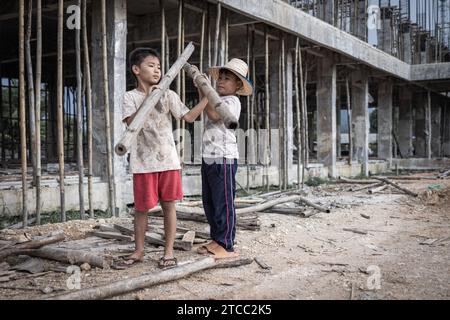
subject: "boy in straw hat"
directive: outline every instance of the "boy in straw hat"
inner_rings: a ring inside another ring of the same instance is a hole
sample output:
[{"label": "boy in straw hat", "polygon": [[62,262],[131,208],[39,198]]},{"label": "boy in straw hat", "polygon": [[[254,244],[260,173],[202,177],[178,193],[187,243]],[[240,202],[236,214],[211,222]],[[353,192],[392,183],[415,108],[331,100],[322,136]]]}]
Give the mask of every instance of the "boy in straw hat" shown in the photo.
[{"label": "boy in straw hat", "polygon": [[[226,128],[219,114],[208,104],[205,109],[206,113],[205,130],[203,134],[203,158],[201,170],[202,178],[202,197],[204,209],[210,228],[211,242],[199,248],[197,253],[204,254],[212,253],[216,258],[226,258],[238,256],[233,248],[236,230],[236,215],[234,202],[235,194],[235,177],[237,169],[237,162],[239,157],[236,137],[234,131]],[[250,81],[246,78],[248,71],[247,63],[239,59],[232,59],[225,66],[211,67],[208,72],[217,83],[217,90],[223,104],[227,106],[232,114],[239,120],[241,110],[241,104],[237,95],[248,96],[252,94],[253,90]],[[203,97],[200,92],[200,99]]]}]

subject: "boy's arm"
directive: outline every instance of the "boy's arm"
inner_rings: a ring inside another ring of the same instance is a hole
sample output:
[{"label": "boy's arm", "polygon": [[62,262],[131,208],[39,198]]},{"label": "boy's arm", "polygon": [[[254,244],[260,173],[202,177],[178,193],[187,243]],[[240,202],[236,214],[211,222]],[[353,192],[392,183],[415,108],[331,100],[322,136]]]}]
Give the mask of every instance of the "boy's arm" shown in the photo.
[{"label": "boy's arm", "polygon": [[205,109],[206,113],[208,117],[212,122],[216,122],[222,119],[219,113],[216,111],[214,109],[210,104],[208,104]]},{"label": "boy's arm", "polygon": [[135,113],[128,117],[123,120],[123,122],[124,122],[129,126],[131,124],[135,117],[137,113],[136,111]]},{"label": "boy's arm", "polygon": [[182,119],[187,122],[191,123],[195,121],[197,118],[203,111],[208,103],[208,99],[205,97],[203,97],[198,104],[187,113],[184,115]]}]

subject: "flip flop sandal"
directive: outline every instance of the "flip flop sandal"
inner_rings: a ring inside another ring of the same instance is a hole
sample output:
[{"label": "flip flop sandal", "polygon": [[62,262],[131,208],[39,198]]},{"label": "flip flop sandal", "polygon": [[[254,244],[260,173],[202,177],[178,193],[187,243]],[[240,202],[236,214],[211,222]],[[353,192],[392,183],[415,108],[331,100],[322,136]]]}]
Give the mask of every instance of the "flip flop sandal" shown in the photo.
[{"label": "flip flop sandal", "polygon": [[239,256],[240,255],[236,252],[230,252],[226,251],[223,247],[219,245],[219,246],[212,248],[211,250],[214,255],[213,257],[216,259],[222,259],[235,258]]},{"label": "flip flop sandal", "polygon": [[129,256],[123,256],[121,257],[122,261],[121,262],[113,264],[112,267],[113,269],[120,270],[128,269],[129,268],[136,264],[142,263],[143,261],[143,259],[130,258]]},{"label": "flip flop sandal", "polygon": [[205,245],[201,246],[197,249],[197,253],[204,255],[209,254],[209,253],[214,254],[211,250],[220,244],[218,244],[218,243],[213,240],[212,241]]},{"label": "flip flop sandal", "polygon": [[178,259],[174,257],[172,258],[165,258],[164,256],[162,257],[161,257],[159,261],[158,266],[161,269],[168,269],[176,267],[178,265],[177,260]]}]

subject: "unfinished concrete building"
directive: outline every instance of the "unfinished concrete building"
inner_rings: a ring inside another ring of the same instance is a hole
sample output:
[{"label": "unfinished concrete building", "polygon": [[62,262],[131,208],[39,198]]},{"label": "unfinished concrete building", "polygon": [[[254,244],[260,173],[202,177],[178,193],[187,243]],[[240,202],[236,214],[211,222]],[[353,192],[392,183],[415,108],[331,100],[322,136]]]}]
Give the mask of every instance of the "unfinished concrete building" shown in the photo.
[{"label": "unfinished concrete building", "polygon": [[[450,167],[450,0],[421,1],[307,0],[292,1],[270,0],[108,0],[103,13],[101,0],[87,0],[87,20],[81,19],[81,34],[87,31],[89,51],[82,48],[82,63],[77,62],[77,29],[77,13],[82,17],[84,1],[43,0],[41,9],[36,8],[39,1],[25,1],[25,10],[19,7],[20,1],[2,1],[0,12],[1,137],[1,182],[2,216],[22,215],[25,210],[32,217],[38,207],[43,212],[87,209],[106,210],[118,215],[133,201],[131,176],[128,172],[127,158],[112,153],[125,128],[121,120],[123,94],[134,86],[127,62],[127,55],[135,47],[150,46],[162,53],[164,72],[175,61],[187,43],[192,42],[197,48],[189,61],[204,70],[213,65],[221,65],[233,56],[248,62],[255,91],[251,98],[242,98],[239,139],[245,141],[237,181],[242,188],[273,187],[288,189],[312,177],[366,176],[394,169],[434,169]],[[183,162],[183,185],[186,196],[201,194],[200,155],[201,120],[193,124],[175,123],[174,127],[187,130],[174,132]],[[35,93],[36,56],[38,39],[36,21],[42,12],[42,80],[40,84],[40,122],[36,122]],[[191,80],[181,73],[172,85],[188,106],[194,105],[198,97]],[[40,128],[40,158],[42,170],[38,200],[36,190],[36,125]],[[27,179],[21,178],[22,148],[21,129],[26,129]],[[91,75],[92,109],[87,102],[87,71]],[[19,41],[21,19],[23,24],[25,55],[21,56]],[[24,88],[24,114],[20,113],[20,86]],[[23,63],[28,66],[21,82],[20,71]],[[86,52],[90,60],[90,69],[84,68]],[[102,15],[106,20],[106,33],[102,31]],[[61,123],[57,122],[59,110],[62,114]],[[58,141],[64,147],[58,153]],[[27,192],[22,192],[24,180]],[[65,190],[60,197],[61,184]]]}]

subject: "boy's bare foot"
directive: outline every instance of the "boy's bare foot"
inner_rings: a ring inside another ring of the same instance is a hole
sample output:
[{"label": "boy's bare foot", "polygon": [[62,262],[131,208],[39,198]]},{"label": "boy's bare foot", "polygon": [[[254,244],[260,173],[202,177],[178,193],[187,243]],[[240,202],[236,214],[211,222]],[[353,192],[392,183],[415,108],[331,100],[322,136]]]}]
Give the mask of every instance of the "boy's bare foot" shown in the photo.
[{"label": "boy's bare foot", "polygon": [[219,245],[211,249],[214,258],[216,259],[220,259],[235,258],[239,256],[240,255],[236,252],[229,252],[224,249],[221,245]]},{"label": "boy's bare foot", "polygon": [[208,243],[208,244],[201,246],[197,249],[197,253],[204,255],[210,253],[214,253],[210,250],[220,245],[218,243],[213,240]]}]

